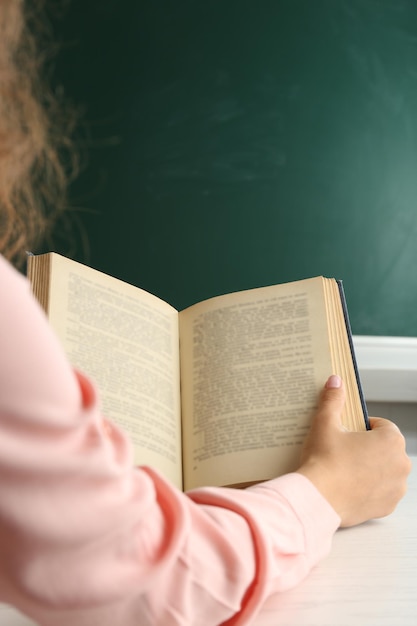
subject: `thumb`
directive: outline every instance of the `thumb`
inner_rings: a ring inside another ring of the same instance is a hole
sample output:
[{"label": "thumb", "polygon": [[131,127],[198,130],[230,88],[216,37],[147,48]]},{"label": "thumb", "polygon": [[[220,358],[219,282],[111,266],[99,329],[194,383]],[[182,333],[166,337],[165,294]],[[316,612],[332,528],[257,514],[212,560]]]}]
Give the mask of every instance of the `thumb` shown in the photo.
[{"label": "thumb", "polygon": [[342,379],[337,375],[331,375],[328,379],[320,395],[318,406],[313,422],[316,428],[318,424],[326,425],[333,424],[333,425],[342,426],[341,418],[345,400],[345,388]]},{"label": "thumb", "polygon": [[337,375],[330,376],[320,394],[317,407],[313,414],[309,432],[305,441],[301,456],[301,463],[308,463],[313,457],[322,455],[328,452],[329,448],[333,448],[332,442],[332,438],[335,433],[339,433],[343,428],[341,417],[345,400],[345,389],[342,379]]}]

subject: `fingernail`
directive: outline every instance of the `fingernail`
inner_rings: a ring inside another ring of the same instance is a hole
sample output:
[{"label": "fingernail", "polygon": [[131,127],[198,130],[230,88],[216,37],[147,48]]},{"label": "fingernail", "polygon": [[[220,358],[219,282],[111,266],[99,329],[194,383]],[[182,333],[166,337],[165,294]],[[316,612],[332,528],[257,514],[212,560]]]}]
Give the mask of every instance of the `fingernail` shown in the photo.
[{"label": "fingernail", "polygon": [[340,388],[341,386],[341,378],[337,375],[331,375],[327,381],[325,387],[329,389],[332,388]]}]

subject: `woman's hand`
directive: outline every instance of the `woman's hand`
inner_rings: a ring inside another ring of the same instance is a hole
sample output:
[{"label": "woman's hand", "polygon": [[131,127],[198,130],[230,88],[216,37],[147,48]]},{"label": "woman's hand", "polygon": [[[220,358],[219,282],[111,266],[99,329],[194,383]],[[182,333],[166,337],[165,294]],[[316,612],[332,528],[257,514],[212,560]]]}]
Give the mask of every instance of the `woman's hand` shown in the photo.
[{"label": "woman's hand", "polygon": [[399,429],[393,422],[380,418],[370,418],[371,430],[364,432],[348,432],[341,423],[341,414],[345,399],[344,383],[336,376],[331,376],[322,392],[317,410],[308,436],[303,449],[300,467],[297,471],[305,476],[313,483],[341,517],[341,526],[352,526],[373,518],[383,517],[391,513],[406,492],[406,481],[411,468],[411,462],[405,451],[405,440]]}]

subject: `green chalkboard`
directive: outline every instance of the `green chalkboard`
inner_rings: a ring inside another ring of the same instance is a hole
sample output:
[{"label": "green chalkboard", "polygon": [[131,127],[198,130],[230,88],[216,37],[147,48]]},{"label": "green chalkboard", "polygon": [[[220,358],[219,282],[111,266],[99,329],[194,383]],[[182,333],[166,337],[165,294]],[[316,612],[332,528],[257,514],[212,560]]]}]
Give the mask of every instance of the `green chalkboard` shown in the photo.
[{"label": "green chalkboard", "polygon": [[56,23],[57,35],[63,44],[57,60],[55,77],[74,101],[85,105],[84,123],[79,133],[87,147],[88,160],[72,192],[72,200],[89,241],[89,248],[79,244],[78,259],[151,291],[180,309],[198,300],[221,293],[322,274],[343,279],[354,334],[417,335],[417,1],[406,0],[73,0],[64,19]]}]

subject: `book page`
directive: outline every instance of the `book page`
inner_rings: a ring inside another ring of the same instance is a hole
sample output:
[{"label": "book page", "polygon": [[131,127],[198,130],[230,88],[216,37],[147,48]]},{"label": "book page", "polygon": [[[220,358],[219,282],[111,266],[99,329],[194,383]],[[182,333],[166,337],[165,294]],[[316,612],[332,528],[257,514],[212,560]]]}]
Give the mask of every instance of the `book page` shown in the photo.
[{"label": "book page", "polygon": [[181,435],[179,383],[178,313],[175,309],[149,293],[53,253],[49,319],[61,340],[71,363],[92,378],[99,390],[103,414],[118,424],[129,434],[135,449],[135,463],[139,465],[152,465],[178,486],[182,487]]},{"label": "book page", "polygon": [[244,483],[266,479],[296,469],[300,451],[319,392],[332,370],[322,278],[316,278],[287,284],[251,290],[219,297],[193,306],[180,313],[180,349],[183,427],[184,484],[186,489],[204,484],[219,485]]}]

